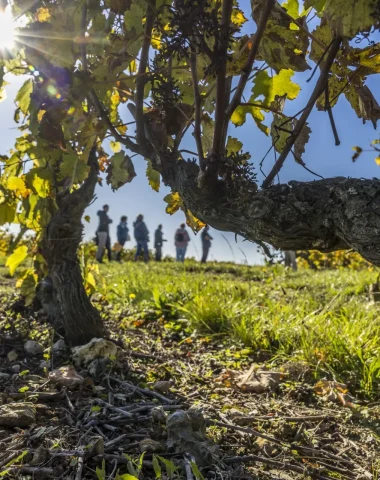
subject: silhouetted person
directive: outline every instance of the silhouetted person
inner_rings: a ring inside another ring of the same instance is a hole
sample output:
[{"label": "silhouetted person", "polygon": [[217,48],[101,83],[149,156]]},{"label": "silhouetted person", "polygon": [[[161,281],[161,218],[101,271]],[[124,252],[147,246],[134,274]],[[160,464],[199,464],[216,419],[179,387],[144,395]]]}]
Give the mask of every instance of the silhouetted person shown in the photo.
[{"label": "silhouetted person", "polygon": [[209,227],[206,225],[203,230],[201,235],[202,247],[202,256],[201,263],[206,263],[210,247],[211,247],[211,240],[213,240],[213,239],[209,233]]},{"label": "silhouetted person", "polygon": [[[128,235],[129,230],[127,224],[127,218],[126,216],[122,216],[119,224],[117,227],[117,240],[120,246],[124,247],[125,243],[129,240],[129,233]],[[119,262],[121,261],[122,247],[117,253],[116,258]]]},{"label": "silhouetted person", "polygon": [[135,260],[136,262],[141,253],[143,250],[144,256],[144,261],[147,262],[149,261],[149,253],[148,248],[149,236],[149,232],[143,220],[144,217],[141,213],[137,218],[134,224],[134,234],[137,244],[137,248],[135,256]]},{"label": "silhouetted person", "polygon": [[185,257],[188,244],[190,242],[190,238],[188,233],[186,229],[185,228],[185,224],[181,224],[180,226],[181,227],[176,230],[175,236],[176,256],[176,261],[179,262],[184,262]]},{"label": "silhouetted person", "polygon": [[98,247],[96,257],[97,261],[101,263],[103,259],[104,249],[107,248],[108,252],[108,257],[111,261],[110,254],[110,243],[109,226],[112,222],[108,215],[109,207],[108,205],[104,205],[102,210],[99,210],[97,213],[99,217],[99,223],[97,231],[97,235]]},{"label": "silhouetted person", "polygon": [[155,232],[154,244],[155,252],[155,260],[157,261],[161,261],[162,257],[162,250],[163,242],[165,242],[168,240],[163,239],[162,225],[159,225]]}]

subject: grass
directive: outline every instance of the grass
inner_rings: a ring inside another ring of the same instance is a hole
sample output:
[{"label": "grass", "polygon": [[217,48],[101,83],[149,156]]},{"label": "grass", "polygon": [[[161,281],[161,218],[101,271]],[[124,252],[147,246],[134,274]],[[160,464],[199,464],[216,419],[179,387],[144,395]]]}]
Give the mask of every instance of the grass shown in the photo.
[{"label": "grass", "polygon": [[138,327],[143,323],[161,320],[166,328],[177,332],[179,341],[185,341],[195,335],[205,337],[212,341],[224,342],[226,349],[233,345],[251,349],[253,357],[277,365],[290,361],[305,362],[312,367],[315,378],[328,378],[347,383],[351,390],[376,398],[380,392],[380,305],[368,302],[368,285],[376,280],[376,271],[346,269],[331,271],[321,271],[301,270],[295,273],[287,271],[280,266],[268,267],[251,267],[226,264],[216,264],[201,265],[190,261],[184,265],[173,263],[152,263],[148,265],[131,263],[105,265],[101,271],[106,282],[102,290],[109,304],[106,311],[119,321],[122,330]]}]

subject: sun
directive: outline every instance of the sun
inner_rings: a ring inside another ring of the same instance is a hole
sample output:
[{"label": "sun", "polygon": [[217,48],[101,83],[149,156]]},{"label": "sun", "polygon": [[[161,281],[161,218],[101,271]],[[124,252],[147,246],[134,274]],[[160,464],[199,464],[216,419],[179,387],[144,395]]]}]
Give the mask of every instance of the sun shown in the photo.
[{"label": "sun", "polygon": [[9,8],[8,7],[5,11],[0,13],[0,50],[10,49],[14,46],[15,42],[15,28],[16,26],[14,22]]}]

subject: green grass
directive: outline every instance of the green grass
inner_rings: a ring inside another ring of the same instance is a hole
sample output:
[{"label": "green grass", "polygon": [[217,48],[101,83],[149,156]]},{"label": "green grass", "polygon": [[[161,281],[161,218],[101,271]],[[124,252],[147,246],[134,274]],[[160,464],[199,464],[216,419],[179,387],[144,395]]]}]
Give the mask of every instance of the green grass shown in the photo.
[{"label": "green grass", "polygon": [[350,388],[369,396],[377,396],[380,392],[380,306],[369,302],[367,296],[368,285],[376,280],[377,272],[365,270],[357,271],[347,269],[332,271],[320,271],[302,270],[296,273],[288,272],[281,267],[252,267],[223,264],[201,265],[190,261],[183,266],[174,263],[148,264],[125,263],[121,265],[103,266],[102,271],[107,286],[104,290],[111,315],[120,321],[120,327],[126,329],[142,318],[153,322],[163,318],[166,328],[178,330],[184,340],[190,335],[207,336],[218,341],[222,338],[226,345],[239,345],[251,348],[255,357],[277,364],[293,361],[307,362],[312,368],[316,378],[331,378],[348,383]]}]

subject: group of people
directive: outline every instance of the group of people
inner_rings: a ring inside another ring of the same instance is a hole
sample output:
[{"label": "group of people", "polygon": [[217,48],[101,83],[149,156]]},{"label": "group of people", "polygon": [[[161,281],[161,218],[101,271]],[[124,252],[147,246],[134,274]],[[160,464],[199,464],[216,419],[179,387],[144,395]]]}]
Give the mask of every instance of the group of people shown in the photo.
[{"label": "group of people", "polygon": [[[109,205],[104,205],[102,210],[98,210],[99,224],[96,233],[97,251],[96,258],[99,263],[102,263],[105,250],[107,250],[108,260],[111,261],[112,257],[110,234],[110,225],[112,222],[108,214],[109,210]],[[149,262],[149,251],[148,247],[149,239],[149,231],[144,221],[144,217],[140,213],[133,224],[133,231],[136,242],[136,252],[134,258],[136,262],[142,254],[145,262]],[[184,262],[188,245],[190,241],[190,237],[188,232],[182,223],[175,233],[174,242],[176,249],[176,258],[177,262]],[[126,216],[122,216],[119,224],[117,227],[117,250],[116,259],[121,262],[122,249],[127,242],[131,240]],[[162,261],[162,253],[163,243],[167,241],[164,237],[161,223],[155,231],[154,238],[155,260]],[[205,226],[201,234],[202,246],[202,257],[201,262],[206,263],[211,245],[212,238],[209,232],[209,227]]]}]

